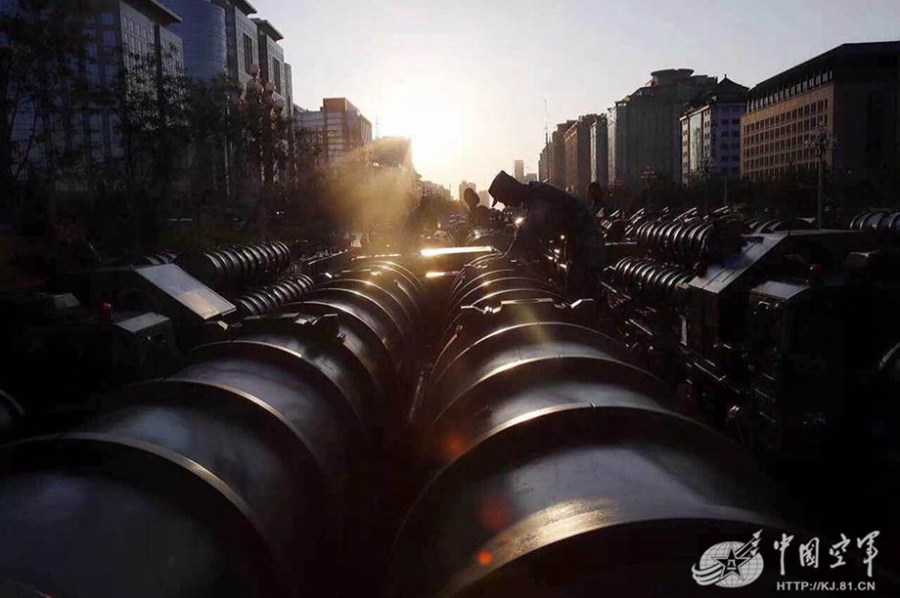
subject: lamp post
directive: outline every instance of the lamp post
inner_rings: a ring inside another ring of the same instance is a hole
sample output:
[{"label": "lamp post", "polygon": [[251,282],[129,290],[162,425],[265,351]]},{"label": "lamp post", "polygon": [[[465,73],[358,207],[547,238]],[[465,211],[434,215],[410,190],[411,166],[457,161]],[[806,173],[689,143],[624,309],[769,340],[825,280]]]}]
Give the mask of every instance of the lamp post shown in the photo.
[{"label": "lamp post", "polygon": [[268,225],[270,202],[271,197],[274,193],[274,183],[278,151],[281,146],[278,142],[281,135],[279,125],[286,103],[281,97],[275,97],[275,84],[271,81],[262,84],[259,79],[259,68],[255,65],[251,65],[251,80],[247,82],[242,104],[248,119],[250,130],[254,175],[254,179],[259,180],[258,218],[263,239],[268,238]]},{"label": "lamp post", "polygon": [[817,128],[814,134],[804,143],[805,147],[811,149],[815,152],[817,159],[818,172],[817,183],[817,227],[820,229],[824,228],[824,183],[825,163],[828,152],[834,148],[836,142],[835,138],[828,130],[824,123],[820,120]]}]

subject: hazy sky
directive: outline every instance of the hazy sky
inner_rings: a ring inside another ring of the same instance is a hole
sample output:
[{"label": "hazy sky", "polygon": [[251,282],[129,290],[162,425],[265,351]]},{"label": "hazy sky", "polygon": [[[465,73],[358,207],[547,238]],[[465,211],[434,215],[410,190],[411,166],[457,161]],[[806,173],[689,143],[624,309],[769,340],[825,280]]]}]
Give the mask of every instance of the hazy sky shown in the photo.
[{"label": "hazy sky", "polygon": [[900,40],[900,0],[642,0],[453,0],[330,0],[310,2],[295,0],[251,0],[262,18],[268,19],[283,33],[286,61],[292,64],[295,101],[305,108],[318,109],[324,96],[347,96],[375,124],[380,135],[412,136],[415,167],[426,178],[452,188],[454,196],[460,179],[473,180],[483,189],[501,168],[511,172],[513,159],[524,158],[528,171],[535,171],[544,136],[544,103],[547,99],[550,125],[589,112],[600,112],[647,81],[652,70],[678,67],[693,68],[698,74],[727,75],[747,87],[843,42]]}]

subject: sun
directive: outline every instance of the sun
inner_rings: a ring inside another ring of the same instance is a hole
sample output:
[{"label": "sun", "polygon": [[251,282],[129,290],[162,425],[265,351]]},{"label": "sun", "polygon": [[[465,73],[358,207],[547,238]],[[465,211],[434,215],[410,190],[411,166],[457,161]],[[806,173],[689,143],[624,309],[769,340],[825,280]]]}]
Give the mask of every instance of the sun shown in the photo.
[{"label": "sun", "polygon": [[413,165],[426,178],[444,173],[451,165],[460,163],[462,156],[462,145],[464,126],[463,109],[459,101],[443,87],[439,89],[433,82],[423,81],[417,83],[410,82],[393,88],[388,96],[384,98],[378,114],[380,133],[385,136],[400,136],[411,138]]}]

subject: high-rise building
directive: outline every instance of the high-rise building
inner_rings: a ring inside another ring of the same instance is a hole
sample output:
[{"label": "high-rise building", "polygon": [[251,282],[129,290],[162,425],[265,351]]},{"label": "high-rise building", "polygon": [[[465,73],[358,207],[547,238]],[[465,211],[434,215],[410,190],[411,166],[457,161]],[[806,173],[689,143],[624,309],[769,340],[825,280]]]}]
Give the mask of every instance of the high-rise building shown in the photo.
[{"label": "high-rise building", "polygon": [[550,182],[550,174],[552,158],[552,144],[549,140],[543,148],[540,154],[538,165],[538,172],[537,174],[539,181],[547,183]]},{"label": "high-rise building", "polygon": [[260,68],[259,35],[257,24],[250,17],[258,11],[247,0],[211,0],[212,3],[224,9],[226,22],[226,54],[228,71],[232,80],[242,86],[252,79],[253,68]]},{"label": "high-rise building", "polygon": [[725,76],[716,86],[688,105],[680,120],[682,139],[682,173],[681,182],[686,185],[697,178],[713,174],[729,177],[737,177],[740,173],[740,156],[741,138],[740,119],[746,108],[747,88],[732,81]]},{"label": "high-rise building", "polygon": [[643,176],[648,172],[657,177],[680,180],[682,171],[681,164],[681,138],[680,117],[683,104],[690,101],[714,87],[717,82],[716,78],[703,75],[693,75],[692,69],[672,69],[652,72],[650,82],[615,104],[608,114],[609,184],[632,188],[638,187]]},{"label": "high-rise building", "polygon": [[253,18],[252,21],[257,25],[260,79],[265,84],[271,83],[274,87],[273,92],[276,98],[284,100],[286,106],[292,107],[292,93],[288,85],[290,69],[289,65],[285,65],[283,48],[277,43],[283,39],[283,35],[267,20]]},{"label": "high-rise building", "polygon": [[226,10],[221,6],[215,4],[210,0],[158,0],[181,17],[182,21],[172,25],[168,28],[182,39],[184,56],[185,75],[193,79],[210,81],[228,71],[227,44]]},{"label": "high-rise building", "polygon": [[607,119],[606,115],[599,115],[590,126],[590,182],[596,182],[605,188],[608,184],[608,140]]},{"label": "high-rise building", "polygon": [[[284,116],[289,117],[293,111],[291,66],[284,62],[283,50],[278,43],[283,37],[268,21],[250,18],[257,10],[246,0],[159,0],[180,14],[183,21],[170,27],[184,40],[185,74],[190,78],[208,82],[224,74],[243,88],[256,75],[263,84],[270,84],[275,98],[284,101]],[[257,180],[253,171],[237,176],[240,166],[233,161],[237,158],[232,147],[225,147],[221,155],[226,191],[230,196],[236,192],[235,185],[242,177],[245,183]],[[293,139],[290,139],[289,151],[294,152]],[[293,164],[289,161],[288,172],[292,172]]]},{"label": "high-rise building", "polygon": [[514,160],[514,177],[519,183],[524,183],[525,179],[525,175],[524,160]]},{"label": "high-rise building", "polygon": [[433,199],[451,201],[451,193],[449,189],[440,184],[425,180],[420,180],[418,184],[419,190],[421,195],[427,195]]},{"label": "high-rise building", "polygon": [[471,189],[477,193],[477,188],[475,183],[470,182],[464,180],[459,184],[458,191],[459,193],[458,198],[460,200],[463,200],[466,189]]},{"label": "high-rise building", "polygon": [[565,134],[576,121],[570,120],[563,123],[558,124],[555,131],[551,134],[550,160],[549,183],[562,189],[566,188],[566,163]]},{"label": "high-rise building", "polygon": [[325,120],[323,111],[311,111],[294,104],[293,111],[295,132],[299,135],[297,143],[303,143],[301,150],[309,152],[314,162],[314,167],[323,167],[327,165],[325,150],[326,137],[325,132]]},{"label": "high-rise building", "polygon": [[565,168],[566,176],[564,189],[577,197],[585,199],[588,185],[591,181],[591,127],[598,117],[594,114],[582,116],[570,126],[564,135],[565,143]]},{"label": "high-rise building", "polygon": [[529,173],[525,173],[525,183],[538,182],[538,174],[533,172]]},{"label": "high-rise building", "polygon": [[[184,71],[183,40],[170,29],[181,22],[181,17],[157,0],[93,0],[86,15],[87,46],[84,52],[95,59],[85,62],[85,76],[88,82],[101,88],[114,89],[123,79],[127,82],[132,75],[144,81],[150,78],[146,74],[161,71],[174,76]],[[64,118],[69,122],[83,124],[64,132],[59,122],[53,125],[52,139],[46,147],[28,141],[47,138],[38,131],[44,124],[40,108],[23,101],[12,123],[11,141],[15,146],[29,146],[24,160],[38,170],[47,167],[48,152],[52,149],[83,153],[86,163],[98,163],[123,157],[120,104],[106,103],[95,109],[71,108]],[[21,8],[15,0],[2,0],[0,11],[13,12]],[[52,90],[65,105],[66,89]]]},{"label": "high-rise building", "polygon": [[900,42],[844,44],[766,80],[751,89],[748,96],[747,111],[741,119],[742,141],[741,175],[756,179],[775,176],[792,168],[814,168],[817,164],[816,150],[805,145],[821,124],[838,142],[825,154],[825,163],[850,179],[860,177],[868,171],[896,164],[900,147]]},{"label": "high-rise building", "polygon": [[479,200],[480,200],[479,204],[491,208],[492,198],[488,190],[483,190],[478,192]]},{"label": "high-rise building", "polygon": [[286,115],[288,116],[293,113],[293,89],[292,66],[285,62],[284,65],[284,81],[285,89],[284,96],[286,103]]},{"label": "high-rise building", "polygon": [[347,98],[325,98],[319,111],[311,111],[301,112],[296,118],[297,126],[308,133],[315,140],[321,140],[320,157],[323,165],[333,165],[339,163],[349,155],[368,146],[372,141],[372,127],[370,122]]},{"label": "high-rise building", "polygon": [[625,134],[627,122],[625,104],[617,101],[615,105],[607,110],[607,129],[608,141],[607,145],[608,161],[608,185],[612,187],[623,187],[626,183],[626,164],[624,158]]},{"label": "high-rise building", "polygon": [[398,137],[381,137],[372,141],[370,147],[370,153],[371,161],[382,167],[413,169],[411,142],[410,138]]}]

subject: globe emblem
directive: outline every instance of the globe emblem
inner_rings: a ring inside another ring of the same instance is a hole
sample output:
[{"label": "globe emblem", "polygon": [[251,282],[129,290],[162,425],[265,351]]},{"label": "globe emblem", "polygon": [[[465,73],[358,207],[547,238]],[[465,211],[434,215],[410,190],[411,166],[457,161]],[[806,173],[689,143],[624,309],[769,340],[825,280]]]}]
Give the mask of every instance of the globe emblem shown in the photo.
[{"label": "globe emblem", "polygon": [[762,573],[764,564],[763,557],[755,550],[747,551],[747,544],[739,542],[722,542],[714,545],[705,551],[695,569],[716,574],[711,580],[717,587],[734,588],[746,586],[756,580]]}]

